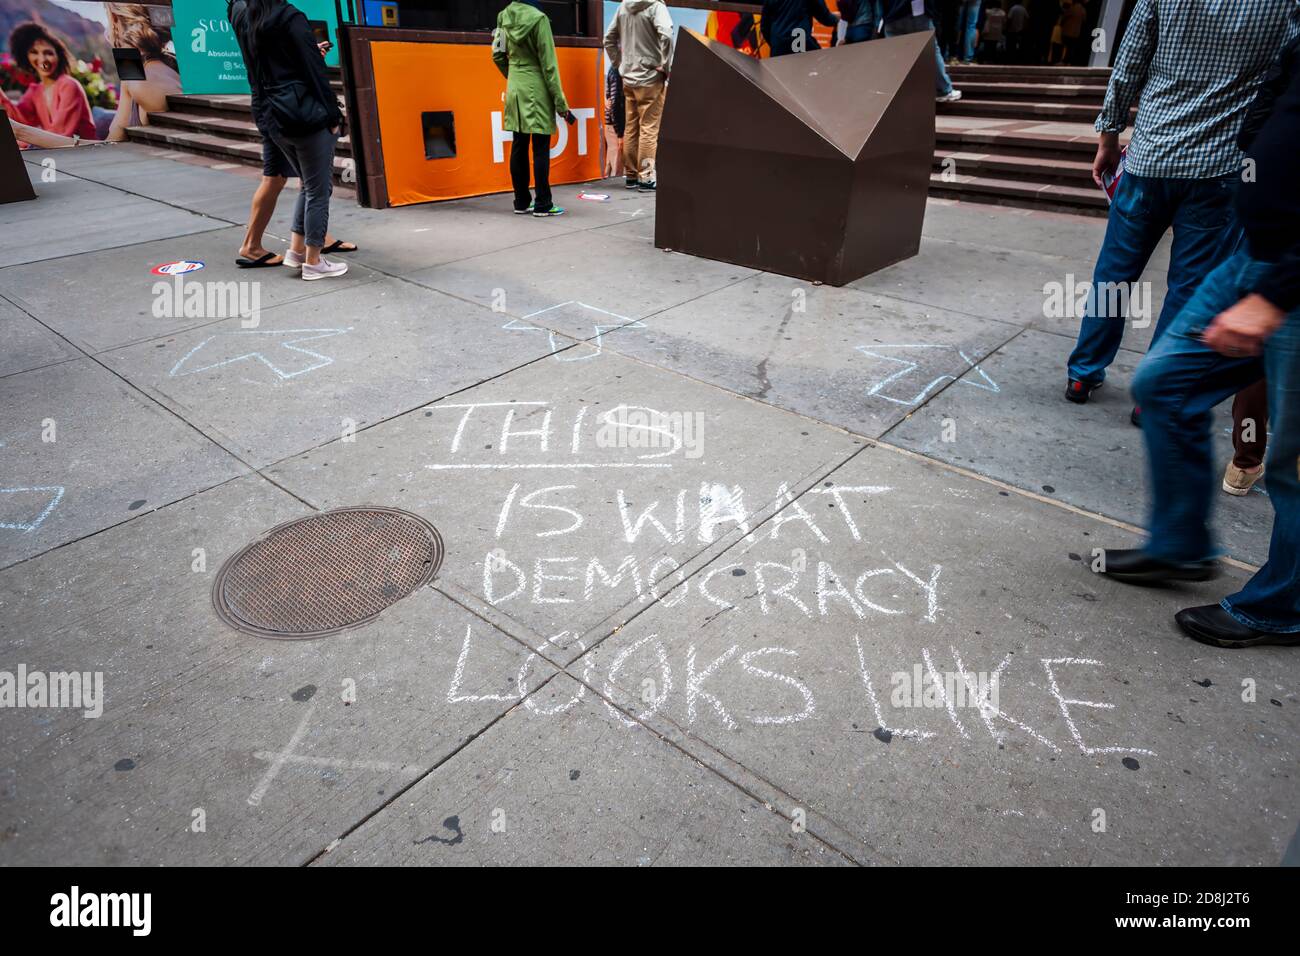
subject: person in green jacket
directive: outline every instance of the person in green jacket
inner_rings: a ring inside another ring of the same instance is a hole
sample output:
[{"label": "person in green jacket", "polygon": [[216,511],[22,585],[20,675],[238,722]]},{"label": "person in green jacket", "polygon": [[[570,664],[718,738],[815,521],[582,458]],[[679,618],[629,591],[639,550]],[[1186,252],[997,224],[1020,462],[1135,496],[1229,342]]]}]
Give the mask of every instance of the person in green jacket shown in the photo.
[{"label": "person in green jacket", "polygon": [[[556,129],[555,118],[559,113],[571,124],[575,122],[561,86],[553,37],[549,20],[539,9],[525,2],[514,0],[498,16],[492,47],[493,61],[507,79],[503,128],[513,133],[510,161],[510,169],[514,193],[514,212],[521,215],[529,212],[538,217],[562,215],[565,210],[553,204],[549,180],[550,158],[550,140]],[[533,152],[533,175],[536,187],[536,203],[530,194],[528,153],[530,144]]]}]

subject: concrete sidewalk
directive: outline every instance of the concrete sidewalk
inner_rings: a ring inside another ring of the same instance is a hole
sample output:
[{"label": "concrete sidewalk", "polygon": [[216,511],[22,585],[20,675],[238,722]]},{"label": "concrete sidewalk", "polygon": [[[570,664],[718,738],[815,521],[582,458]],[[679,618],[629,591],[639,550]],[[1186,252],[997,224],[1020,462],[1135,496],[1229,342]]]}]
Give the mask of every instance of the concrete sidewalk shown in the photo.
[{"label": "concrete sidewalk", "polygon": [[[374,212],[336,195],[331,231],[360,245],[346,278],[307,285],[284,270],[235,269],[252,178],[127,144],[57,153],[54,181],[28,156],[38,201],[0,209],[0,671],[104,673],[103,716],[87,720],[80,710],[0,708],[0,863],[868,863],[1277,864],[1300,820],[1300,656],[1285,649],[1221,652],[1183,638],[1172,613],[1234,591],[1266,554],[1272,514],[1264,492],[1219,500],[1216,527],[1233,560],[1218,582],[1179,589],[1131,590],[1090,573],[1092,549],[1139,542],[1145,483],[1141,434],[1129,424],[1127,385],[1151,332],[1132,328],[1106,387],[1084,408],[1061,399],[1076,319],[1044,315],[1045,284],[1088,280],[1104,220],[931,201],[920,255],[838,290],[653,248],[654,199],[605,182],[606,203],[557,188],[561,219],[515,218],[503,196]],[[310,641],[269,641],[232,630],[212,610],[213,577],[226,559],[272,526],[316,511],[364,504],[403,508],[437,525],[447,548],[438,578],[363,627]],[[187,282],[245,282],[259,322],[161,303],[153,267],[182,258],[205,263]],[[663,450],[608,436],[625,410],[677,415],[693,440]],[[1158,313],[1169,252],[1163,247],[1147,276]],[[291,193],[285,194],[271,231],[286,236]]]}]

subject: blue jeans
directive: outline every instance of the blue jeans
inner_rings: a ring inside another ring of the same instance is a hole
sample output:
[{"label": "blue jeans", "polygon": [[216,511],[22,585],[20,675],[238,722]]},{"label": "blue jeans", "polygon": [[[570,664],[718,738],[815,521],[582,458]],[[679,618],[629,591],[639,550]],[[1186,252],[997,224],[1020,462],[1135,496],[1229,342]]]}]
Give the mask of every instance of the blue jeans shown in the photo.
[{"label": "blue jeans", "polygon": [[[1168,179],[1139,176],[1127,171],[1121,179],[1109,212],[1106,232],[1093,275],[1092,291],[1110,288],[1109,284],[1129,285],[1139,280],[1154,249],[1171,225],[1174,232],[1165,300],[1153,335],[1156,342],[1208,273],[1233,253],[1241,235],[1232,206],[1237,174],[1211,179]],[[1109,314],[1111,295],[1089,295],[1077,341],[1068,363],[1069,377],[1092,385],[1101,383],[1120,346],[1127,316]]]},{"label": "blue jeans", "polygon": [[876,38],[876,29],[881,19],[881,0],[860,0],[861,8],[860,17],[866,16],[865,22],[855,22],[847,26],[844,43],[849,44],[868,41]]},{"label": "blue jeans", "polygon": [[[883,29],[885,38],[935,30],[929,16],[913,16],[898,19],[884,24]],[[945,96],[952,91],[952,84],[946,72],[942,56],[938,49],[937,43],[932,39],[932,46],[934,50],[937,65],[936,80],[936,92],[938,96]]]},{"label": "blue jeans", "polygon": [[957,37],[959,42],[959,57],[964,64],[973,61],[977,34],[977,27],[981,4],[981,0],[963,0],[962,6],[959,12]]},{"label": "blue jeans", "polygon": [[1147,550],[1152,556],[1173,561],[1205,560],[1216,554],[1208,527],[1211,506],[1219,487],[1212,455],[1212,408],[1262,376],[1267,380],[1271,433],[1264,482],[1275,514],[1268,560],[1242,590],[1224,599],[1221,606],[1243,624],[1261,630],[1287,633],[1300,632],[1300,308],[1289,314],[1280,329],[1267,340],[1261,357],[1230,358],[1215,352],[1201,341],[1201,334],[1214,317],[1247,295],[1270,264],[1255,260],[1242,249],[1211,272],[1139,366],[1133,382],[1134,397],[1143,408],[1142,425],[1148,453],[1152,503]]}]

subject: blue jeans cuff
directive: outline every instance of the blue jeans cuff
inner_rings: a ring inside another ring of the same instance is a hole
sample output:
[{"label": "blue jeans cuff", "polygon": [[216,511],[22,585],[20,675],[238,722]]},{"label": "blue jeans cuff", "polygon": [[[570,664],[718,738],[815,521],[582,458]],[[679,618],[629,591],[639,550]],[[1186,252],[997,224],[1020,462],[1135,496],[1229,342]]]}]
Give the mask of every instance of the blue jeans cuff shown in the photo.
[{"label": "blue jeans cuff", "polygon": [[1274,623],[1256,619],[1234,608],[1227,597],[1220,601],[1220,607],[1240,623],[1253,629],[1266,632],[1287,634],[1294,633],[1300,633],[1300,622],[1288,626],[1278,625]]}]

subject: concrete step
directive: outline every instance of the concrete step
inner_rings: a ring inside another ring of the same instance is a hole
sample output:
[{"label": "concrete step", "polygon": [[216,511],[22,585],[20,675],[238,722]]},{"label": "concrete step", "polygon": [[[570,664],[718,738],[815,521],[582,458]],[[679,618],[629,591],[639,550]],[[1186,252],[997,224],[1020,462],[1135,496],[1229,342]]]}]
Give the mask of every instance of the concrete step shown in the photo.
[{"label": "concrete step", "polygon": [[937,110],[940,114],[992,118],[1006,118],[1043,121],[1092,122],[1100,111],[1098,105],[1044,102],[982,99],[963,95],[963,99],[951,103],[937,104]]},{"label": "concrete step", "polygon": [[[130,141],[207,156],[259,168],[261,164],[261,142],[227,136],[170,127],[151,125],[128,128],[127,135]],[[334,178],[337,183],[348,183],[352,178],[350,157],[336,153],[334,160]]]},{"label": "concrete step", "polygon": [[[235,113],[224,115],[193,113],[171,110],[163,112],[150,114],[150,126],[209,134],[218,137],[227,137],[233,140],[261,142],[261,134],[251,119],[251,114]],[[351,155],[350,136],[340,137],[336,151],[343,155]]]},{"label": "concrete step", "polygon": [[973,64],[969,65],[949,65],[945,68],[951,77],[983,82],[1047,83],[1096,86],[1104,89],[1109,80],[1110,68],[1076,67],[1061,67]]},{"label": "concrete step", "polygon": [[930,192],[932,196],[1038,209],[1046,209],[1095,215],[1105,215],[1108,204],[1104,193],[1093,184],[1083,187],[1054,183],[1028,183],[1013,179],[993,176],[959,175],[954,179],[945,179],[940,173],[933,173],[930,182]]},{"label": "concrete step", "polygon": [[942,148],[1041,158],[1045,160],[1091,160],[1097,148],[1097,135],[1088,125],[1080,124],[1077,133],[1070,135],[1054,135],[1030,131],[973,128],[957,129],[936,128],[936,146]]},{"label": "concrete step", "polygon": [[954,85],[961,89],[963,97],[988,101],[1018,101],[1076,104],[1085,104],[1097,109],[1103,104],[1105,93],[1105,87],[1057,83],[990,82],[984,79],[954,79]]},{"label": "concrete step", "polygon": [[1021,156],[962,150],[940,149],[934,153],[934,166],[936,170],[948,170],[950,175],[983,177],[1012,180],[1025,184],[1053,183],[1095,189],[1091,176],[1091,161],[1049,159],[1039,156]]},{"label": "concrete step", "polygon": [[171,96],[168,99],[169,109],[190,113],[224,115],[234,114],[247,116],[251,114],[251,97],[247,95],[228,95],[184,94]]},{"label": "concrete step", "polygon": [[[247,95],[181,94],[168,97],[169,108],[176,111],[194,114],[225,116],[231,115],[242,116],[251,115],[251,96]],[[339,90],[339,104],[341,109],[346,110],[346,105]]]}]

